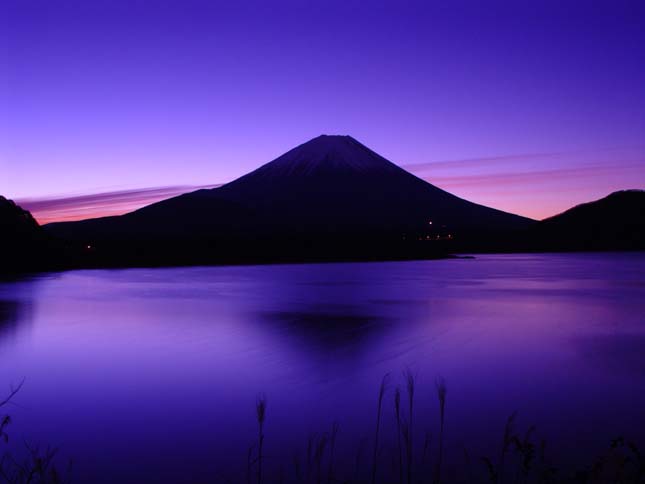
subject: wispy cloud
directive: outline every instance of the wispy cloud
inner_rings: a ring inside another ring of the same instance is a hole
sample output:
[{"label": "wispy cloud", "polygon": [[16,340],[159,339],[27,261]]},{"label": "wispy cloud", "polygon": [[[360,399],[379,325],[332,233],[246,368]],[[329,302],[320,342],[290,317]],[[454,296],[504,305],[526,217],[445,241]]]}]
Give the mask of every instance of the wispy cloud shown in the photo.
[{"label": "wispy cloud", "polygon": [[558,178],[560,182],[565,180],[587,178],[595,178],[609,176],[641,170],[645,170],[644,165],[632,163],[615,166],[589,165],[571,168],[559,168],[543,170],[536,170],[521,172],[500,172],[484,174],[458,175],[451,176],[441,175],[428,178],[433,184],[449,187],[476,187],[489,186],[496,189],[502,189],[508,185],[518,187],[528,184],[535,186],[542,184],[551,184]]},{"label": "wispy cloud", "polygon": [[551,159],[567,155],[571,153],[555,152],[540,153],[517,154],[460,159],[436,161],[407,164],[403,166],[406,170],[413,172],[429,170],[435,170],[448,169],[452,170],[459,169],[470,169],[484,166],[487,167],[530,162],[537,160]]},{"label": "wispy cloud", "polygon": [[642,162],[645,157],[645,144],[644,146],[616,147],[588,150],[523,153],[449,160],[442,160],[407,164],[403,167],[413,172],[430,170],[434,171],[448,169],[452,171],[458,169],[469,170],[481,168],[490,169],[505,167],[513,171],[537,165],[554,165],[558,166],[563,163],[568,166],[592,163],[596,163],[600,161],[613,163],[619,160],[626,162]]},{"label": "wispy cloud", "polygon": [[219,185],[206,185],[202,186],[172,186],[149,188],[121,190],[89,194],[17,199],[17,203],[32,213],[39,223],[43,224],[60,221],[69,221],[123,214],[156,202],[185,193],[204,188],[213,188]]},{"label": "wispy cloud", "polygon": [[570,152],[556,152],[532,153],[410,164],[403,167],[431,183],[468,200],[540,220],[563,211],[574,205],[605,196],[613,191],[631,188],[641,188],[645,186],[645,147],[632,147]]}]

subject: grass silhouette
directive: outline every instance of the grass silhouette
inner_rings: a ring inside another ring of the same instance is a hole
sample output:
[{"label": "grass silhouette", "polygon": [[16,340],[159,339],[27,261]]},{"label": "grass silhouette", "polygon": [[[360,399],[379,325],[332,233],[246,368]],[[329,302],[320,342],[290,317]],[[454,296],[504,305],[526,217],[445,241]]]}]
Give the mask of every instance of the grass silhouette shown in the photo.
[{"label": "grass silhouette", "polygon": [[[0,459],[0,482],[8,484],[66,484],[71,474],[71,462],[64,477],[54,464],[58,449],[49,448],[43,449],[24,442],[24,456],[18,456],[7,451],[2,453]],[[0,415],[0,439],[7,445],[9,441],[9,435],[6,430],[11,423],[10,415]],[[23,386],[24,379],[17,387],[11,387],[6,398],[0,400],[0,411],[14,399]]]},{"label": "grass silhouette", "polygon": [[399,472],[399,484],[403,484],[403,463],[402,450],[401,435],[402,429],[401,414],[401,410],[400,406],[401,402],[401,396],[400,387],[397,386],[395,390],[394,404],[397,429],[396,433],[397,433],[398,460]]},{"label": "grass silhouette", "polygon": [[408,421],[405,427],[406,439],[407,484],[412,484],[413,450],[413,414],[415,385],[415,377],[409,368],[405,369],[404,376],[406,383],[406,387],[408,398]]},{"label": "grass silhouette", "polygon": [[[323,482],[343,484],[409,483],[414,484],[482,483],[497,484],[554,484],[558,483],[585,484],[645,484],[645,462],[635,444],[622,438],[612,440],[608,451],[592,460],[590,465],[583,469],[565,468],[558,470],[548,461],[544,439],[538,442],[535,437],[536,427],[530,426],[523,434],[516,431],[517,412],[513,412],[506,421],[502,433],[502,446],[496,459],[485,455],[472,459],[467,446],[462,446],[463,464],[452,464],[452,474],[445,474],[445,420],[447,405],[447,383],[440,376],[434,381],[439,410],[437,430],[437,443],[434,457],[432,452],[430,432],[426,431],[419,454],[421,460],[415,460],[415,441],[412,437],[412,423],[421,420],[414,417],[417,380],[413,373],[407,368],[402,375],[407,398],[407,409],[403,408],[401,385],[394,387],[392,442],[383,442],[384,420],[383,403],[390,380],[389,373],[383,377],[378,388],[374,431],[370,439],[361,441],[356,450],[353,465],[337,466],[337,440],[339,429],[338,422],[333,423],[331,432],[310,436],[307,446],[307,462],[304,474],[298,457],[294,458],[292,470],[285,475],[281,466],[275,474],[279,479],[266,477],[263,482],[283,482],[303,484],[319,484]],[[371,461],[366,465],[364,457],[365,445],[371,441]],[[384,465],[388,461],[381,456],[390,451],[391,468]],[[327,468],[326,476],[322,470],[326,462]]]},{"label": "grass silhouette", "polygon": [[[502,446],[496,459],[486,455],[477,457],[473,460],[467,446],[463,446],[463,463],[454,465],[451,473],[445,473],[445,419],[447,403],[447,386],[442,377],[435,380],[435,389],[439,407],[436,455],[432,458],[430,431],[425,432],[420,460],[415,460],[411,427],[417,378],[407,369],[403,375],[408,399],[407,416],[403,408],[401,386],[396,386],[394,392],[394,422],[391,429],[394,442],[383,441],[384,421],[383,404],[389,382],[389,373],[383,377],[378,389],[374,432],[370,438],[361,440],[352,459],[350,449],[338,454],[339,423],[333,422],[329,431],[321,434],[310,434],[306,449],[306,460],[303,466],[299,453],[294,454],[292,464],[286,465],[265,452],[266,443],[271,444],[271,435],[264,434],[267,415],[267,398],[263,393],[256,398],[257,441],[247,449],[246,482],[268,483],[329,484],[390,484],[405,481],[416,484],[465,483],[562,484],[645,484],[645,460],[635,444],[621,437],[611,440],[607,450],[582,469],[567,467],[558,470],[547,458],[546,443],[535,439],[536,427],[530,426],[523,434],[516,431],[517,412],[513,412],[507,419],[502,432]],[[65,484],[73,481],[70,466],[64,476],[56,468],[57,449],[46,449],[25,445],[23,455],[19,456],[5,451],[0,458],[0,483],[13,484]],[[22,384],[10,389],[7,397],[0,401],[0,439],[6,444],[9,440],[8,430],[12,419],[1,411],[22,388]],[[212,479],[214,483],[237,483],[245,479]],[[363,455],[371,442],[372,448],[372,462],[367,462]],[[388,469],[386,459],[380,458],[389,451],[392,465]],[[404,462],[403,455],[404,445],[406,457]]]},{"label": "grass silhouette", "polygon": [[438,398],[439,402],[440,414],[439,446],[437,462],[437,467],[435,481],[438,484],[441,482],[441,468],[443,457],[444,430],[445,412],[445,408],[447,389],[446,384],[443,378],[438,378],[435,383]]},{"label": "grass silhouette", "polygon": [[379,443],[379,437],[381,422],[381,418],[382,404],[387,385],[389,374],[386,374],[382,379],[379,389],[377,409],[377,414],[375,430],[375,434],[373,452],[372,475],[371,480],[372,484],[375,484],[376,480],[377,463],[378,459]]},{"label": "grass silhouette", "polygon": [[257,400],[256,405],[256,410],[258,425],[258,456],[257,460],[258,464],[257,481],[258,484],[261,484],[262,480],[263,447],[264,439],[264,425],[266,413],[266,408],[267,404],[265,395],[260,395]]}]

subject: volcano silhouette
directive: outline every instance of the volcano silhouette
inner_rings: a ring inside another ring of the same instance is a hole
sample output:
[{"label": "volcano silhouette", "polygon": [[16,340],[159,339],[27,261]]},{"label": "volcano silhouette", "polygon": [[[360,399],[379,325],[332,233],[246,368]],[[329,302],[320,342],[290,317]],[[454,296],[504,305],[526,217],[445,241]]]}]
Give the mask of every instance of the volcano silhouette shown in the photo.
[{"label": "volcano silhouette", "polygon": [[153,240],[156,246],[169,241],[213,244],[274,241],[273,248],[295,240],[316,240],[335,241],[336,246],[347,240],[408,240],[432,237],[475,237],[479,234],[499,233],[523,228],[533,222],[525,218],[469,202],[438,188],[395,165],[349,136],[322,135],[299,146],[255,170],[221,187],[200,190],[162,201],[124,215],[83,221],[49,224],[46,228],[50,233],[85,244],[118,243],[122,246]]}]

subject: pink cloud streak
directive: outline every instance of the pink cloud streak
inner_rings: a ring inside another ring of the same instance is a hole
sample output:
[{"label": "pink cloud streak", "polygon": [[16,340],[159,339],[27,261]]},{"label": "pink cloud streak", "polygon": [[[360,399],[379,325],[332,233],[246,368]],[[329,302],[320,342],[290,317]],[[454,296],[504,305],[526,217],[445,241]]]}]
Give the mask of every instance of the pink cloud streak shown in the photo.
[{"label": "pink cloud streak", "polygon": [[91,194],[37,198],[27,198],[16,200],[19,205],[30,211],[40,224],[64,221],[69,221],[123,214],[153,203],[185,193],[204,188],[213,188],[219,185],[206,185],[202,186],[172,186],[114,191]]}]

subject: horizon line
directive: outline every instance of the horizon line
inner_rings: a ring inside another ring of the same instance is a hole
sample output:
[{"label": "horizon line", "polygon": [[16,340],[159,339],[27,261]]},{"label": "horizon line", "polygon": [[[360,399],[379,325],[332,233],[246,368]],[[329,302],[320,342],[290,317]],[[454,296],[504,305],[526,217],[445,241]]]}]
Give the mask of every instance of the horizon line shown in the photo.
[{"label": "horizon line", "polygon": [[[427,182],[467,200],[501,210],[537,220],[542,220],[558,214],[581,203],[604,197],[617,190],[635,187],[607,187],[603,193],[598,188],[584,198],[571,196],[565,204],[561,197],[553,197],[553,189],[536,188],[548,181],[572,181],[579,182],[596,177],[605,177],[618,171],[642,170],[642,160],[626,160],[620,165],[607,166],[602,163],[588,163],[575,167],[554,167],[550,169],[538,169],[518,170],[504,165],[511,162],[550,158],[555,160],[563,156],[575,156],[576,153],[551,152],[489,156],[474,158],[403,164],[398,166]],[[44,225],[49,223],[75,221],[126,214],[154,203],[197,190],[218,188],[226,183],[190,185],[192,184],[158,186],[67,194],[59,194],[34,197],[18,197],[13,200],[23,208],[30,211],[39,224]],[[493,172],[449,173],[444,172],[457,166],[465,168],[491,167],[491,163],[497,169]],[[521,192],[525,199],[522,207],[513,202],[500,204],[500,198]],[[621,148],[607,148],[606,152],[617,151]],[[580,192],[568,187],[572,195]],[[536,203],[541,199],[543,204]],[[578,154],[586,152],[582,150]]]}]

